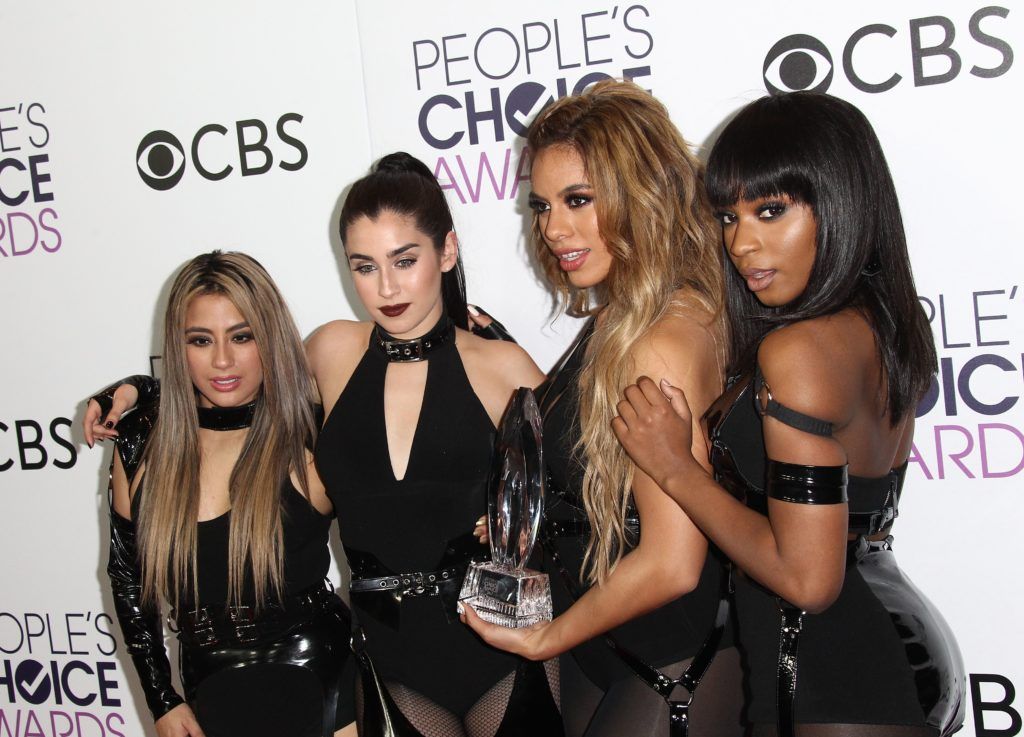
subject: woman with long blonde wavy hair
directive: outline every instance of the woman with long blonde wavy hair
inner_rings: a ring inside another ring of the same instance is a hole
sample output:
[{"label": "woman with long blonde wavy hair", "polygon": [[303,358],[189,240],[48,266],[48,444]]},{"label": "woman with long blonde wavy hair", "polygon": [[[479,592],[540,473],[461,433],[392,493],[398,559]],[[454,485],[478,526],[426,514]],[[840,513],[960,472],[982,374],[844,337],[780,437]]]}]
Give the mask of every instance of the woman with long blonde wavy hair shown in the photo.
[{"label": "woman with long blonde wavy hair", "polygon": [[[571,651],[574,658],[562,658],[562,697],[568,735],[667,735],[669,722],[651,665],[673,678],[684,672],[699,681],[703,662],[728,640],[700,647],[716,621],[724,568],[690,520],[624,453],[610,427],[622,389],[642,373],[680,383],[703,409],[721,392],[725,346],[722,270],[717,232],[703,187],[701,167],[658,100],[631,82],[609,80],[546,107],[529,128],[534,243],[537,259],[570,315],[590,318],[577,340],[538,391],[544,422],[544,445],[554,487],[548,506],[548,548],[556,608],[562,613],[550,623],[523,632],[486,625],[470,611],[466,620],[491,644],[538,660]],[[734,648],[728,647],[718,656],[687,711],[692,735],[723,735],[739,733],[739,667]],[[599,640],[607,632],[615,643],[611,649]]]},{"label": "woman with long blonde wavy hair", "polygon": [[[299,335],[281,295],[263,267],[246,254],[213,252],[191,259],[174,279],[165,316],[162,382],[135,382],[157,396],[114,424],[88,428],[87,440],[117,436],[111,472],[111,544],[108,568],[119,621],[160,737],[232,737],[237,734],[300,737],[354,735],[351,670],[345,671],[351,620],[347,607],[324,583],[330,559],[326,541],[334,510],[312,463],[312,446],[317,430],[314,408],[315,390]],[[160,615],[161,601],[169,602],[178,634],[184,701],[172,686]],[[86,414],[99,417],[101,395]]]}]

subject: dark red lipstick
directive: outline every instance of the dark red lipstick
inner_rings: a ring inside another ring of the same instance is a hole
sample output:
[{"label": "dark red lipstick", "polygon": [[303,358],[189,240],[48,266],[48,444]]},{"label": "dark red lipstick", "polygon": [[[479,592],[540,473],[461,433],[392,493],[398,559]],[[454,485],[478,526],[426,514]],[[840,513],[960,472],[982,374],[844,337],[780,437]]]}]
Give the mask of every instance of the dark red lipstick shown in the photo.
[{"label": "dark red lipstick", "polygon": [[405,312],[410,305],[410,303],[402,303],[399,304],[383,306],[379,308],[383,314],[389,317],[396,317]]}]

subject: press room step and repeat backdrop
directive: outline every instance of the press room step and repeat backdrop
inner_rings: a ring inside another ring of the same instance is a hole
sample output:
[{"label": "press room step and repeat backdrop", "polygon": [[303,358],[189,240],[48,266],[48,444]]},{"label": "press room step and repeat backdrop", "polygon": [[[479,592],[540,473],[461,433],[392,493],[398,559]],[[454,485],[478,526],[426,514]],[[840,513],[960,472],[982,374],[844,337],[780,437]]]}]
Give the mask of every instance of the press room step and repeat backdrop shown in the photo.
[{"label": "press room step and repeat backdrop", "polygon": [[110,449],[87,450],[78,427],[85,397],[117,375],[149,371],[161,348],[157,330],[172,272],[189,257],[214,248],[247,250],[265,264],[280,285],[304,334],[329,319],[359,315],[334,226],[344,188],[384,153],[403,148],[434,168],[454,207],[472,299],[500,317],[546,370],[579,328],[577,321],[552,315],[552,302],[525,248],[529,160],[521,134],[544,104],[607,76],[632,78],[663,100],[686,137],[704,156],[727,117],[747,101],[775,90],[825,89],[862,107],[882,138],[901,197],[918,285],[939,348],[940,375],[922,406],[895,543],[904,569],[941,608],[958,636],[971,677],[966,735],[1019,735],[1024,699],[1021,563],[1024,347],[1020,176],[1022,167],[1020,51],[1024,50],[1024,7],[959,0],[844,3],[584,2],[184,2],[165,4],[1,1],[0,6],[0,338],[0,737],[118,737],[152,733],[105,594],[106,471]]}]

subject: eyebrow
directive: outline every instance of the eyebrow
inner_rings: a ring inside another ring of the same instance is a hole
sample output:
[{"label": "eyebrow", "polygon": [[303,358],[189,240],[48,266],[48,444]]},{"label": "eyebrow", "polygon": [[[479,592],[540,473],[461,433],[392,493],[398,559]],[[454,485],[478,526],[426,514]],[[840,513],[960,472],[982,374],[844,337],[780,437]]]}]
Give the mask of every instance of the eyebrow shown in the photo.
[{"label": "eyebrow", "polygon": [[[410,243],[385,253],[387,258],[392,258],[402,254],[410,250],[410,249],[420,247],[421,244],[417,243]],[[353,253],[348,256],[349,260],[354,260],[356,259],[370,261],[374,261],[373,257],[366,255],[357,253]]]},{"label": "eyebrow", "polygon": [[[560,190],[558,194],[559,196],[583,190],[588,190],[592,189],[592,185],[585,183],[576,183],[567,186]],[[532,190],[529,195],[529,199],[542,200],[547,199],[537,194]]]},{"label": "eyebrow", "polygon": [[[199,326],[192,326],[185,329],[186,334],[192,333],[213,334],[213,331],[207,328]],[[242,322],[231,326],[227,328],[226,332],[230,333],[250,327],[248,322],[244,321]]]}]

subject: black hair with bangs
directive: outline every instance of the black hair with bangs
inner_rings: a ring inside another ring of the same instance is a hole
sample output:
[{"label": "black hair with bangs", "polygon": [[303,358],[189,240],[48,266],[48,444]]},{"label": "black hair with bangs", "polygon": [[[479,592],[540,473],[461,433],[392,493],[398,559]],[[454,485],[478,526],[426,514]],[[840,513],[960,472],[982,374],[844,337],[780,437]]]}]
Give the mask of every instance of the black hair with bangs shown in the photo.
[{"label": "black hair with bangs", "polygon": [[817,224],[815,261],[806,288],[794,301],[779,307],[764,307],[751,292],[735,268],[728,269],[726,288],[731,337],[731,373],[751,369],[761,340],[771,330],[796,321],[831,314],[853,306],[862,312],[873,329],[888,384],[888,408],[893,424],[924,395],[937,368],[933,336],[916,293],[898,201],[892,178],[875,132],[863,114],[849,102],[825,94],[798,92],[760,98],[744,107],[723,130],[710,155],[705,178],[712,207],[726,208],[737,202],[784,195],[811,208]]}]

